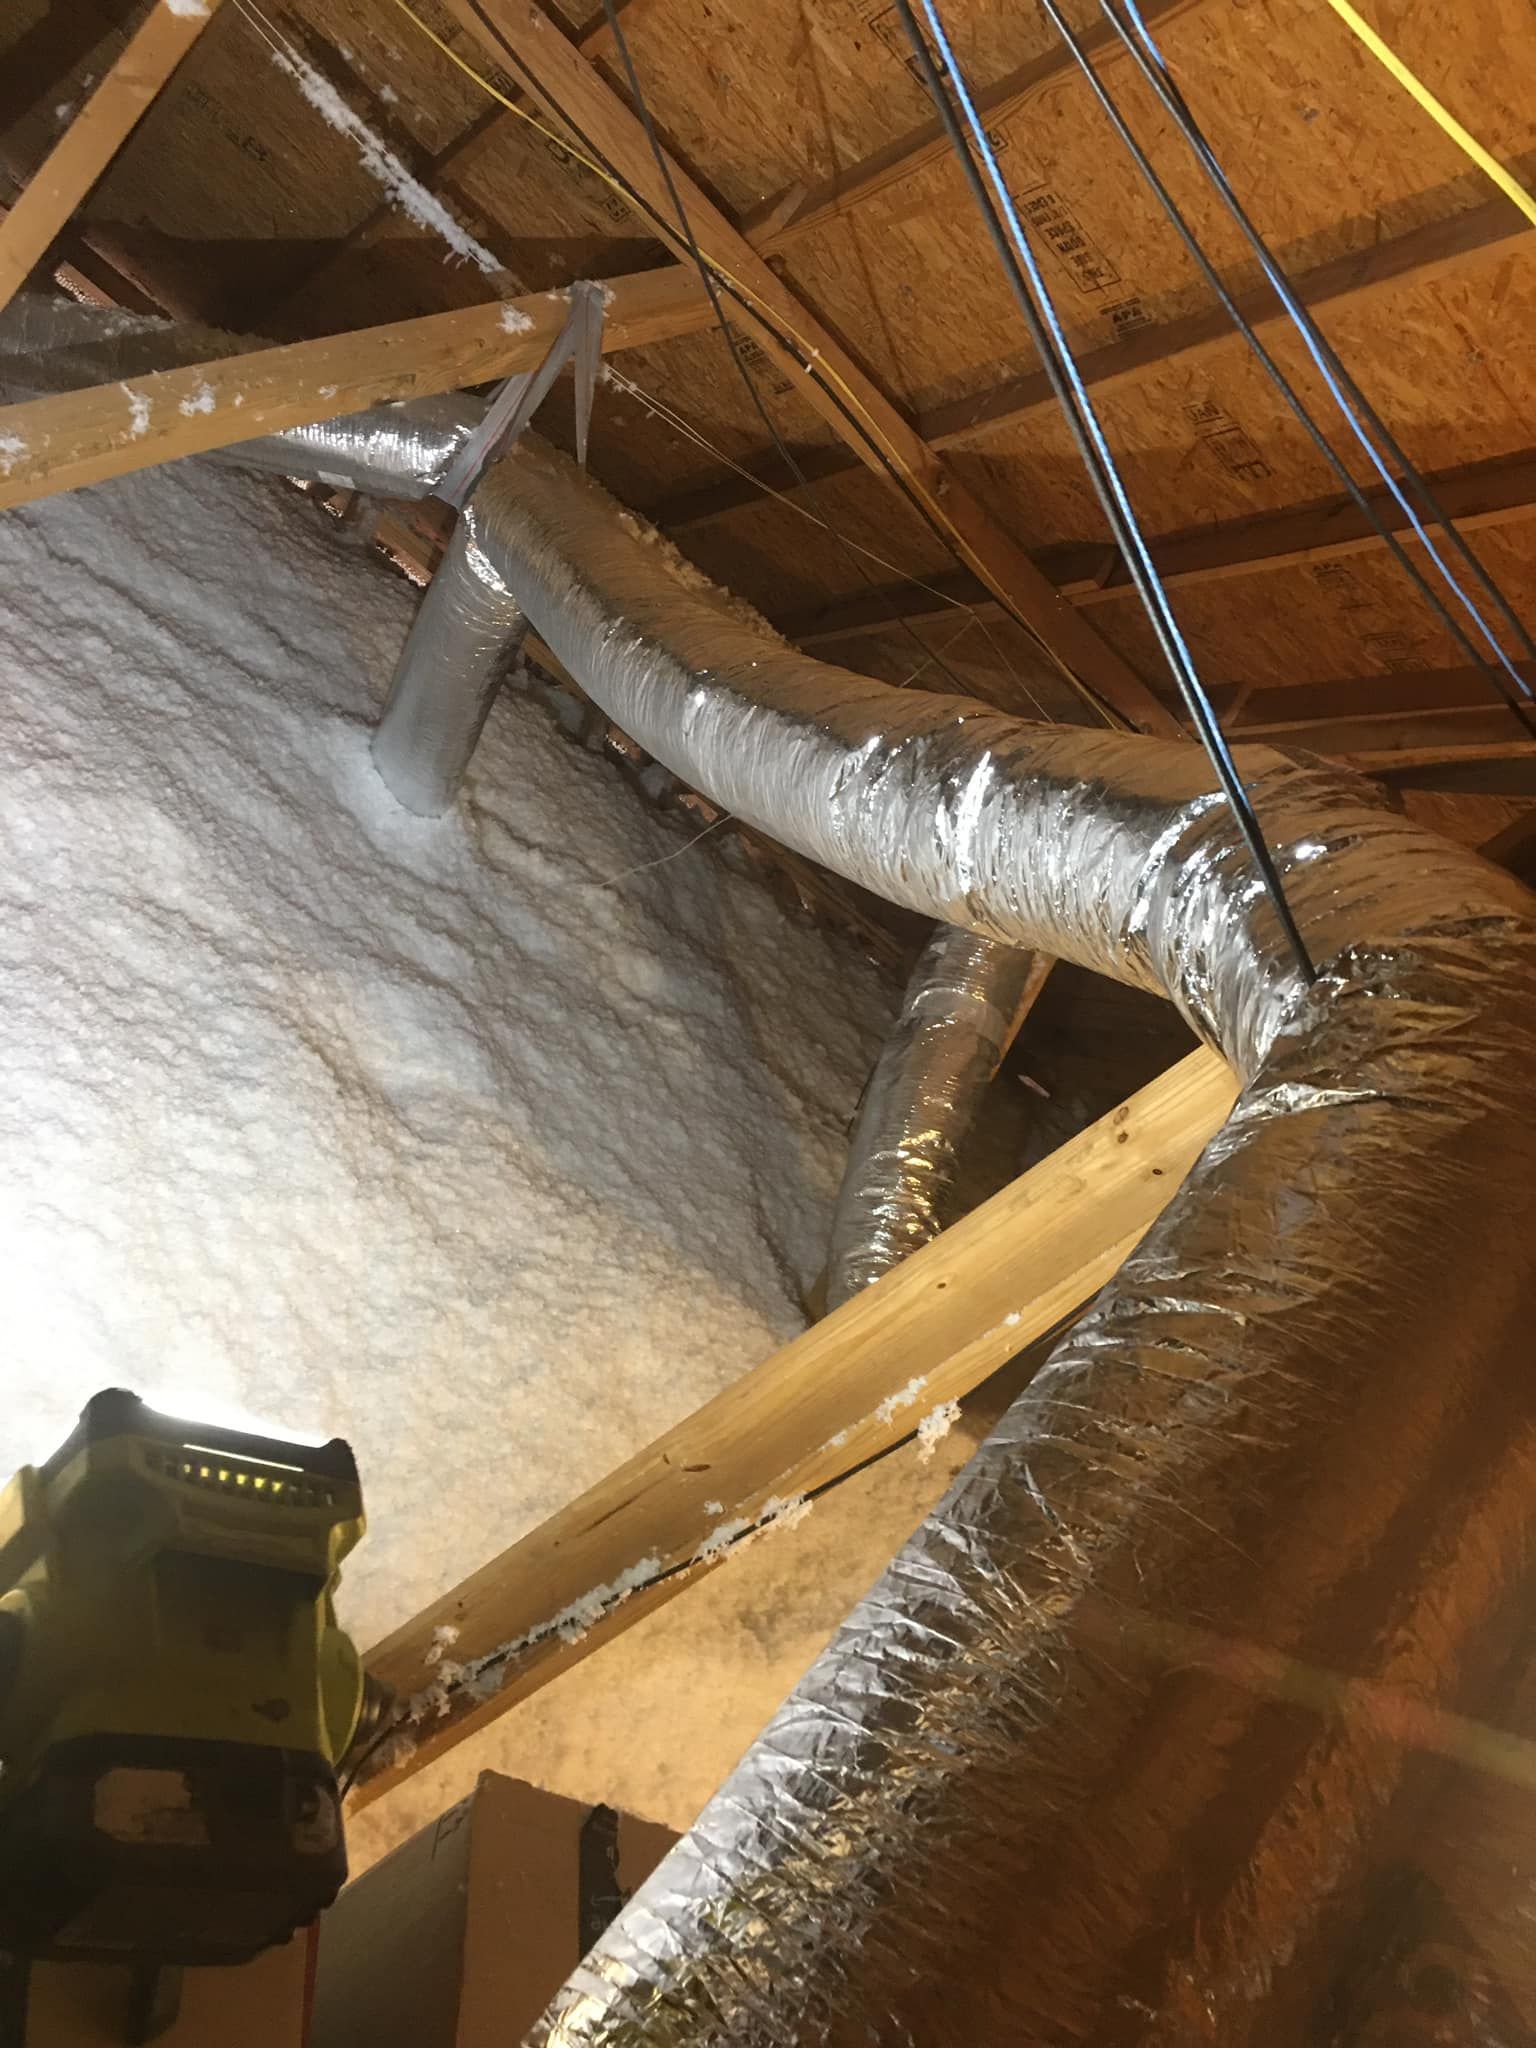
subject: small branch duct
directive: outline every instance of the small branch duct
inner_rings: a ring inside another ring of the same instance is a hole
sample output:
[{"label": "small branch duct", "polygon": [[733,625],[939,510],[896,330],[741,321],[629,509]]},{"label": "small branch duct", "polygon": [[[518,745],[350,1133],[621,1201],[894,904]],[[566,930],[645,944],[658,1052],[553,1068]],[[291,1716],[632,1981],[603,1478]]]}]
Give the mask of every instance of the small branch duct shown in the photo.
[{"label": "small branch duct", "polygon": [[[544,2044],[1039,2043],[1269,2044],[1326,2037],[1318,2018],[1359,1879],[1416,1813],[1438,1709],[1475,1714],[1527,1605],[1536,1459],[1529,1334],[1536,1317],[1536,902],[1517,882],[1386,810],[1365,784],[1258,747],[1238,759],[1321,979],[1305,988],[1197,749],[1134,736],[1027,725],[961,699],[899,691],[805,658],[704,586],[564,459],[526,440],[479,485],[462,566],[495,579],[584,688],[641,745],[714,801],[817,861],[928,916],[1165,993],[1239,1072],[1241,1099],[1170,1207],[808,1674],[686,1837],[575,1974],[538,2035]],[[484,717],[484,611],[442,603],[419,614],[406,671],[438,676],[442,715],[426,785]]]},{"label": "small branch duct", "polygon": [[[521,644],[527,624],[520,607],[479,546],[475,535],[478,514],[472,502],[464,511],[424,597],[405,652],[395,674],[388,703],[374,742],[374,762],[397,800],[416,815],[437,816],[451,805],[508,665]],[[445,691],[438,656],[444,644],[454,648],[453,687]]]},{"label": "small branch duct", "polygon": [[826,1306],[835,1308],[936,1235],[943,1226],[961,1148],[990,1085],[1018,1030],[1037,965],[1033,954],[942,923],[935,928],[909,978],[895,1022],[882,1048],[855,1121],[847,1169],[833,1213]]},{"label": "small branch duct", "polygon": [[[1391,813],[1365,784],[1261,748],[1239,759],[1322,979],[1305,988],[1197,749],[1136,736],[1028,726],[964,700],[899,691],[799,656],[691,576],[563,458],[526,441],[481,482],[474,508],[475,549],[583,688],[638,742],[713,800],[808,856],[927,915],[1166,993],[1242,1077],[1240,1104],[1163,1218],[814,1667],[704,1814],[575,1975],[539,2034],[546,2044],[753,2044],[823,2041],[1234,2044],[1306,2038],[1353,1885],[1422,1775],[1397,1719],[1356,1705],[1368,1697],[1468,1707],[1500,1658],[1524,1594],[1536,1466],[1530,1376],[1536,920],[1520,885]],[[462,660],[446,613],[423,612],[406,663],[439,675],[444,715],[480,716],[484,651]]]}]

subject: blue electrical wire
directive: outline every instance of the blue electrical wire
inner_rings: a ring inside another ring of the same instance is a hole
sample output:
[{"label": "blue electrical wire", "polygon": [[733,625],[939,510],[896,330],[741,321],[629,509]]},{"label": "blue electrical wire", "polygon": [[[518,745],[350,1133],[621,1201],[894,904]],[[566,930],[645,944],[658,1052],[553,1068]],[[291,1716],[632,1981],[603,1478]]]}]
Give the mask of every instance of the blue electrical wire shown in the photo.
[{"label": "blue electrical wire", "polygon": [[1514,716],[1536,732],[1524,706],[1507,688],[1501,675],[1469,637],[1398,537],[1385,522],[1243,312],[1148,156],[1055,0],[1039,0],[1042,7],[1074,57],[1095,96],[1184,245],[1244,341],[1368,523],[1472,665],[1483,669]]},{"label": "blue electrical wire", "polygon": [[1100,10],[1179,129],[1256,256],[1267,279],[1300,334],[1312,360],[1344,418],[1447,585],[1474,622],[1525,702],[1536,703],[1536,695],[1449,569],[1361,421],[1361,414],[1394,463],[1399,464],[1460,556],[1479,581],[1531,659],[1536,662],[1536,641],[1396,440],[1292,288],[1289,279],[1235,193],[1221,165],[1177,85],[1134,0],[1124,0],[1135,34],[1119,17],[1112,0],[1099,0]]},{"label": "blue electrical wire", "polygon": [[[913,15],[910,0],[894,1],[936,106],[1005,269],[1026,322],[1164,654],[1305,979],[1313,983],[1317,975],[1251,803],[1154,564],[1027,235],[997,165],[996,156],[933,0],[919,0],[938,54],[937,62]],[[955,109],[962,113],[972,141],[968,149]],[[985,167],[990,194],[977,162]]]}]

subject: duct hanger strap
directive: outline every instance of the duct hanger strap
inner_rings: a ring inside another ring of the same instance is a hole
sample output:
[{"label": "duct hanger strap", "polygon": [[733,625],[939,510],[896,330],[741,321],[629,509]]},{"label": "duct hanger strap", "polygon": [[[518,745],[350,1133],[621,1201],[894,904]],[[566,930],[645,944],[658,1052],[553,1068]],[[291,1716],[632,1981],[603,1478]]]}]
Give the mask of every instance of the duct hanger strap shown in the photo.
[{"label": "duct hanger strap", "polygon": [[563,326],[537,370],[505,379],[492,398],[482,421],[461,447],[445,474],[437,496],[456,509],[461,509],[486,468],[517,442],[568,360],[574,370],[576,451],[578,463],[585,468],[606,302],[602,285],[580,280],[569,287],[570,308]]}]

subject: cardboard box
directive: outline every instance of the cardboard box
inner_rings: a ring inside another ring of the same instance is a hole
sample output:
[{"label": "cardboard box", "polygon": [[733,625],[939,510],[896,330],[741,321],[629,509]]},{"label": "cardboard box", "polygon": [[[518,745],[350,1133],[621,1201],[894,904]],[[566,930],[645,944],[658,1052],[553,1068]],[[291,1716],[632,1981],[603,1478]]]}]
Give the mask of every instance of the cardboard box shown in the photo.
[{"label": "cardboard box", "polygon": [[470,1795],[348,1887],[321,1924],[311,2048],[504,2048],[520,2039],[625,1900],[647,1877],[676,1839],[672,1831],[602,1807],[591,1808],[488,1771]]},{"label": "cardboard box", "polygon": [[[155,2048],[305,2048],[307,2012],[316,1929],[308,1930],[238,1968],[188,1969],[182,1973],[179,2012],[166,2031],[155,2036]],[[129,1972],[120,1966],[44,1962],[31,1967],[25,2048],[123,2048],[130,1996]]]}]

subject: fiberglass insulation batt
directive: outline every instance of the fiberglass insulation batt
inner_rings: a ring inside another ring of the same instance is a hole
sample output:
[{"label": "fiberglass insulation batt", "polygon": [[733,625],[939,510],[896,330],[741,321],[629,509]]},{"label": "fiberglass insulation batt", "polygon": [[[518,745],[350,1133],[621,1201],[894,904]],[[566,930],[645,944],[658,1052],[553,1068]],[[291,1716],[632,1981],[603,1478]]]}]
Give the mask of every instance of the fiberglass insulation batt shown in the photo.
[{"label": "fiberglass insulation batt", "polygon": [[371,1532],[344,1572],[342,1617],[366,1647],[801,1327],[799,1292],[817,1273],[851,1113],[893,997],[843,945],[786,919],[765,891],[646,810],[613,769],[573,749],[526,700],[501,701],[455,812],[424,822],[398,809],[372,770],[367,744],[415,599],[381,564],[336,545],[283,485],[187,462],[0,517],[0,1260],[0,1476],[55,1447],[92,1391],[119,1383],[185,1415],[351,1439],[362,1474]]}]

